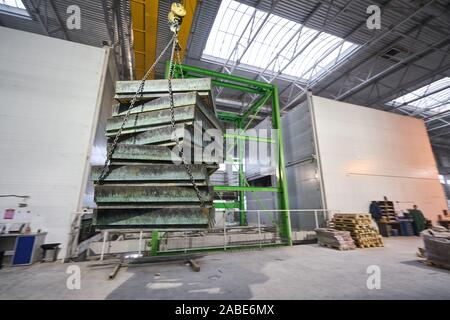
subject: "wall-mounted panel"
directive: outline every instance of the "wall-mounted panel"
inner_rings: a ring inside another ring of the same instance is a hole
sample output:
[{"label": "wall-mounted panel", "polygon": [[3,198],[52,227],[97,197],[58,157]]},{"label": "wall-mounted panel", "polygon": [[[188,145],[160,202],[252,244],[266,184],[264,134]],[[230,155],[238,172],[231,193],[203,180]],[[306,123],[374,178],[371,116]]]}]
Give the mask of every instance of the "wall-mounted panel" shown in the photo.
[{"label": "wall-mounted panel", "polygon": [[0,198],[0,213],[2,219],[5,208],[16,208],[16,214],[13,220],[0,219],[2,223],[19,222],[30,222],[32,230],[40,229],[48,232],[46,241],[66,244],[69,236],[71,214],[75,211],[80,210],[89,166],[88,162],[97,124],[109,54],[109,50],[0,27],[0,38],[4,44],[0,48],[0,93],[2,101],[0,108],[0,194],[16,194],[29,196],[27,208],[18,208],[18,198]]},{"label": "wall-mounted panel", "polygon": [[447,205],[443,189],[438,177],[438,172],[426,129],[423,121],[415,118],[396,114],[313,96],[313,102],[318,141],[324,181],[327,205],[329,209],[353,212],[367,212],[371,200],[382,200],[384,195],[395,202],[398,210],[410,208],[416,203],[427,217],[434,219]]}]

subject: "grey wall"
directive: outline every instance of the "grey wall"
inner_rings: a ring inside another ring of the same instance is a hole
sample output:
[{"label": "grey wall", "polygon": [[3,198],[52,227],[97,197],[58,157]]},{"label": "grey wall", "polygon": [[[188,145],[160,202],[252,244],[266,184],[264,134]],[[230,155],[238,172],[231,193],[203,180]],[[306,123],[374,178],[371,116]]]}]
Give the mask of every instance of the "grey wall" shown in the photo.
[{"label": "grey wall", "polygon": [[[310,110],[305,102],[293,109],[282,118],[284,149],[285,157],[290,209],[320,209],[322,208],[318,166],[315,156],[316,152],[315,149],[313,131]],[[315,226],[315,219],[312,212],[299,213],[291,212],[291,225],[294,230],[312,230]],[[321,214],[318,220],[322,221],[323,218]]]}]

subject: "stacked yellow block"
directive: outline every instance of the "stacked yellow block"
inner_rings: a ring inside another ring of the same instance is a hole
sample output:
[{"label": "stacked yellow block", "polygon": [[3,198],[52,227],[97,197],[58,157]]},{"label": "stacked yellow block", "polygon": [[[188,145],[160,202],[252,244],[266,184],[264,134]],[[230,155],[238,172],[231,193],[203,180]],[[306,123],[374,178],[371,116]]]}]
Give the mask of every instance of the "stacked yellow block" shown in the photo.
[{"label": "stacked yellow block", "polygon": [[334,229],[345,231],[349,231],[357,247],[361,248],[378,247],[383,247],[383,243],[382,238],[378,230],[374,225],[370,214],[335,214],[333,218]]}]

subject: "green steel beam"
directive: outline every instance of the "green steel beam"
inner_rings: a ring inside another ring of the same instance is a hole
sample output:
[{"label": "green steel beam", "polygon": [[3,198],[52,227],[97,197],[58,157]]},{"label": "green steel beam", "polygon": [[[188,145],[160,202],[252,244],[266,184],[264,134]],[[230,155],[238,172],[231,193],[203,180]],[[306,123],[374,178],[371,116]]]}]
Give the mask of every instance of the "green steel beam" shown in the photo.
[{"label": "green steel beam", "polygon": [[[197,75],[211,78],[215,81],[219,81],[214,85],[223,86],[225,82],[229,85],[229,80],[233,85],[250,86],[251,89],[264,91],[268,92],[252,106],[245,115],[241,115],[222,112],[218,113],[220,119],[237,123],[242,130],[242,124],[244,119],[254,112],[258,112],[261,106],[265,104],[270,97],[272,97],[272,106],[273,128],[278,130],[278,159],[277,182],[277,187],[246,187],[242,185],[238,186],[214,186],[214,191],[262,191],[279,192],[279,206],[281,210],[286,210],[282,214],[280,234],[286,239],[288,245],[292,245],[291,227],[290,222],[289,205],[284,157],[284,151],[281,126],[281,120],[278,87],[275,85],[219,72],[187,65],[175,65],[175,77],[181,77],[181,70],[183,70],[183,75]],[[169,64],[167,62],[165,76],[168,77],[168,68]]]},{"label": "green steel beam", "polygon": [[220,119],[224,121],[235,122],[240,120],[242,116],[236,113],[222,111],[218,111],[217,114],[219,118]]},{"label": "green steel beam", "polygon": [[153,230],[151,234],[152,239],[151,242],[151,254],[152,256],[156,256],[158,254],[159,248],[159,234],[158,230]]},{"label": "green steel beam", "polygon": [[[239,138],[238,142],[239,166],[239,186],[241,187],[245,186],[245,176],[243,159],[245,158],[245,147],[244,140],[240,139]],[[243,190],[239,190],[239,204],[240,213],[239,218],[240,226],[244,226],[247,225],[247,218],[245,210],[245,193]],[[242,121],[243,120],[239,121],[239,128],[241,131],[242,127]]]},{"label": "green steel beam", "polygon": [[239,207],[239,202],[215,202],[214,204],[214,208],[219,209],[238,209]]},{"label": "green steel beam", "polygon": [[[230,74],[226,74],[219,72],[192,66],[182,64],[181,67],[182,71],[187,73],[191,72],[192,73],[197,73],[203,76],[207,76],[215,79],[219,79],[231,81],[252,86],[258,88],[269,90],[273,90],[273,85],[266,83],[237,76]],[[180,66],[176,64],[175,67],[176,69],[180,69]],[[166,68],[167,70],[167,65]]]},{"label": "green steel beam", "polygon": [[226,245],[226,250],[224,246],[219,247],[199,248],[192,248],[185,250],[183,249],[179,250],[159,251],[157,254],[160,256],[168,256],[182,254],[186,254],[186,251],[189,251],[190,253],[213,252],[223,251],[232,252],[246,250],[258,249],[258,250],[267,248],[282,247],[288,245],[285,243],[263,243],[261,244],[242,245],[230,246]]},{"label": "green steel beam", "polygon": [[215,192],[218,191],[235,191],[254,192],[280,192],[279,188],[275,187],[263,187],[243,186],[235,186],[216,185],[212,186]]},{"label": "green steel beam", "polygon": [[244,120],[250,115],[255,113],[265,104],[266,104],[270,97],[273,95],[272,92],[269,92],[256,101],[242,116],[242,121],[246,121]]},{"label": "green steel beam", "polygon": [[224,137],[225,138],[231,138],[244,140],[257,141],[271,143],[276,143],[276,141],[274,139],[270,138],[265,138],[261,137],[244,135],[234,134],[226,134],[225,132]]},{"label": "green steel beam", "polygon": [[[232,83],[213,79],[212,82],[215,85],[219,87],[223,87],[238,90],[244,92],[255,94],[263,94],[266,92],[263,90],[259,90],[254,88]],[[190,75],[191,74],[187,74],[183,76],[186,78],[200,78],[200,76]]]},{"label": "green steel beam", "polygon": [[[277,86],[274,86],[273,96],[272,97],[273,127],[278,130],[278,164],[277,177],[279,189],[280,190],[279,194],[280,210],[289,210],[289,203],[288,194],[286,173],[285,168],[284,155],[284,151],[282,135],[282,126],[281,121],[278,88]],[[290,215],[289,211],[281,211],[281,233],[287,240],[289,245],[292,245],[292,237],[291,230]]]}]

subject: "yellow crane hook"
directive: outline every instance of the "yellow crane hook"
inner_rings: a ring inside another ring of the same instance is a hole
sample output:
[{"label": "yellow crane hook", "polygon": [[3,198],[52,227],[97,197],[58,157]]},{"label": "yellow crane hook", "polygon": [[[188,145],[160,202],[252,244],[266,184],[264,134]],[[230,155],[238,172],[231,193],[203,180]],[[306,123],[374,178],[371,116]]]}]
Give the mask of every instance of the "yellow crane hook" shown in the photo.
[{"label": "yellow crane hook", "polygon": [[186,10],[182,4],[180,3],[175,2],[171,4],[171,6],[170,11],[168,15],[168,21],[172,32],[178,32],[184,16],[186,16]]}]

